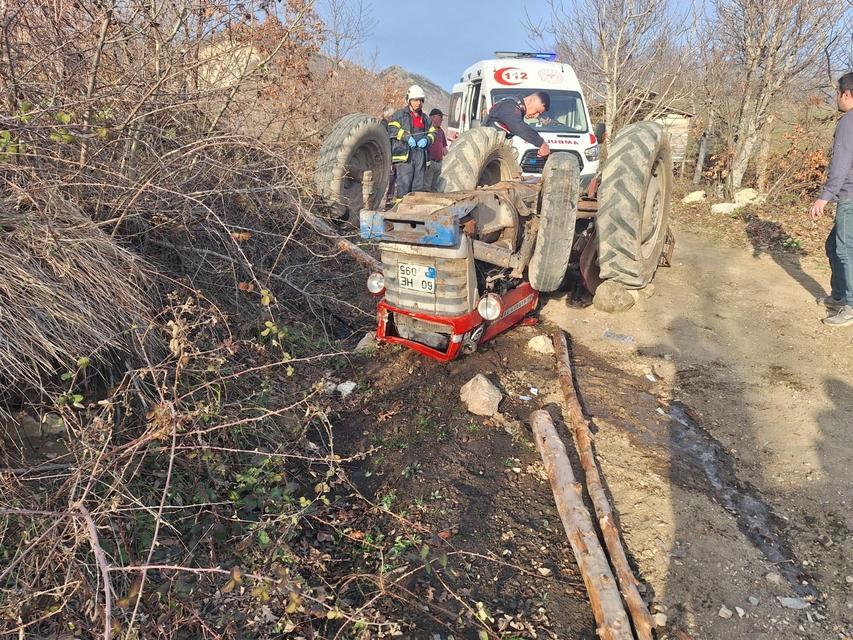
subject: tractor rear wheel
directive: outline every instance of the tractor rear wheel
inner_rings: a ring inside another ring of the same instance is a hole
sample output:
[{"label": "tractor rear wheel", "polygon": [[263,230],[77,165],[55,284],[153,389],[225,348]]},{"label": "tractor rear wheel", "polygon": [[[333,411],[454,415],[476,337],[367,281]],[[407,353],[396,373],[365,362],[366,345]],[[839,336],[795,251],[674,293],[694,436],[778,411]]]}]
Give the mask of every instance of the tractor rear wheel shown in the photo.
[{"label": "tractor rear wheel", "polygon": [[528,269],[529,280],[532,287],[541,292],[550,292],[558,289],[564,280],[570,257],[574,235],[579,192],[580,172],[577,160],[571,153],[552,153],[548,158],[543,170],[543,184],[540,192],[539,213],[539,225],[535,247]]},{"label": "tractor rear wheel", "polygon": [[437,181],[437,191],[446,193],[451,192],[472,190],[479,186],[488,186],[503,181],[517,179],[522,173],[511,146],[507,141],[505,133],[492,127],[479,127],[464,132],[451,146],[442,163],[441,171]]},{"label": "tractor rear wheel", "polygon": [[372,171],[373,191],[368,204],[373,209],[382,209],[388,188],[391,165],[391,150],[387,130],[379,120],[367,114],[354,113],[342,117],[332,129],[322,145],[318,158],[315,176],[317,193],[331,201],[339,210],[340,217],[346,219],[357,215],[363,205],[362,181],[365,171]]},{"label": "tractor rear wheel", "polygon": [[643,288],[652,280],[658,265],[667,234],[672,186],[672,160],[669,137],[661,125],[650,122],[639,122],[625,127],[616,136],[609,150],[602,174],[601,185],[598,195],[598,212],[596,220],[600,274],[603,279],[613,281],[629,289]]}]

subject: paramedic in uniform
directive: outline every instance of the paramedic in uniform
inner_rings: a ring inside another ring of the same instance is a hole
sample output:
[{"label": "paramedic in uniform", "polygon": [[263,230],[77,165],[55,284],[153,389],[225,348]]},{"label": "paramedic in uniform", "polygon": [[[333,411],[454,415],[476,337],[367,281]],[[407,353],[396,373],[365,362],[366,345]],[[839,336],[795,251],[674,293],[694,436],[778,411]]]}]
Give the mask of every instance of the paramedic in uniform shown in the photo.
[{"label": "paramedic in uniform", "polygon": [[538,132],[525,122],[525,118],[530,119],[537,119],[550,108],[550,97],[545,91],[537,91],[521,99],[512,97],[503,98],[494,104],[481,126],[491,126],[505,131],[509,137],[516,135],[531,144],[538,147],[537,156],[541,158],[547,157],[550,153],[550,148]]},{"label": "paramedic in uniform", "polygon": [[399,110],[389,117],[387,127],[391,140],[392,162],[396,170],[396,196],[393,203],[397,202],[406,194],[416,191],[428,191],[430,186],[427,182],[427,149],[435,139],[435,129],[429,117],[423,112],[424,92],[419,85],[411,85],[406,94],[407,106]]}]

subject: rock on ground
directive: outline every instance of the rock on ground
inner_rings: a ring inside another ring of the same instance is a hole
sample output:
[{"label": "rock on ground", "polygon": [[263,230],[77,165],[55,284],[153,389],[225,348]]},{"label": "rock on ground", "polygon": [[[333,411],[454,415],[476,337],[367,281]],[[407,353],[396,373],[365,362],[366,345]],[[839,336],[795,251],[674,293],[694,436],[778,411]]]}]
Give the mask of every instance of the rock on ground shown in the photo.
[{"label": "rock on ground", "polygon": [[744,206],[750,204],[763,202],[765,200],[764,196],[760,195],[755,189],[749,188],[739,190],[734,194],[734,202],[740,206]]},{"label": "rock on ground", "polygon": [[620,284],[609,280],[602,283],[596,290],[593,302],[595,307],[600,310],[611,313],[625,311],[631,308],[635,303],[637,298],[627,289]]},{"label": "rock on ground", "polygon": [[706,193],[704,190],[700,190],[689,193],[683,197],[682,202],[686,204],[696,203],[703,202],[706,197]]},{"label": "rock on ground", "polygon": [[336,388],[337,392],[340,393],[342,398],[346,398],[352,393],[356,386],[356,382],[352,381],[347,381],[337,385]]},{"label": "rock on ground", "polygon": [[492,416],[498,413],[498,409],[503,396],[499,389],[483,374],[478,374],[467,383],[460,388],[460,397],[469,412],[483,416]]},{"label": "rock on ground", "polygon": [[551,340],[548,336],[540,335],[532,338],[527,342],[527,349],[535,353],[546,355],[554,354],[555,352],[553,344]]},{"label": "rock on ground", "polygon": [[723,215],[727,215],[732,213],[743,206],[736,203],[725,202],[723,203],[718,203],[711,206],[711,213]]},{"label": "rock on ground", "polygon": [[377,346],[375,335],[373,332],[368,332],[370,333],[365,334],[355,347],[355,352],[365,352],[370,351],[376,348]]}]

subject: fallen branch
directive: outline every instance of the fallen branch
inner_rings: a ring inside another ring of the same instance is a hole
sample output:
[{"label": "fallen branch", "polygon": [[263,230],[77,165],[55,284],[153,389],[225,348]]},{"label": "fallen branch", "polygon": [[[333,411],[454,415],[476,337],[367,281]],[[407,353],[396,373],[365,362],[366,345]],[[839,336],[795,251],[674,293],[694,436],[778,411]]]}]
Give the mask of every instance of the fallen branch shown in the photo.
[{"label": "fallen branch", "polygon": [[592,436],[575,391],[566,337],[562,331],[558,330],[553,337],[558,373],[566,404],[566,413],[586,479],[586,485],[595,509],[609,557],[618,579],[622,595],[630,613],[639,640],[651,640],[653,624],[651,616],[637,588],[638,582],[632,572],[626,556],[607,496],[604,490],[592,445]]},{"label": "fallen branch", "polygon": [[110,577],[110,567],[105,553],[100,545],[96,526],[87,508],[81,503],[75,506],[86,524],[90,545],[101,573],[103,583],[104,601],[104,636],[105,640],[110,640],[112,628],[112,589]]},{"label": "fallen branch", "polygon": [[341,250],[347,253],[359,263],[366,267],[375,271],[382,271],[381,263],[356,245],[342,237],[334,228],[306,209],[302,208],[300,212],[303,217],[308,224]]},{"label": "fallen branch", "polygon": [[550,416],[545,410],[537,410],[531,414],[530,419],[535,441],[549,478],[559,514],[585,583],[588,595],[598,627],[597,632],[601,640],[633,640],[630,622],[624,610],[617,586],[606,556],[600,544],[589,514],[582,500],[582,487],[576,480],[563,443],[558,434]]}]

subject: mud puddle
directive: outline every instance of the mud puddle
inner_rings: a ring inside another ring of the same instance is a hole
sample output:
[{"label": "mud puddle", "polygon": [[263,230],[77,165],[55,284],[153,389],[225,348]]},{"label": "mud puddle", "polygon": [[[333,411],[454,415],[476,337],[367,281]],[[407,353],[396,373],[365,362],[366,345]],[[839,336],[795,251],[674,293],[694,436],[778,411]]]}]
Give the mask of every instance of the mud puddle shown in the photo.
[{"label": "mud puddle", "polygon": [[680,402],[674,402],[670,405],[669,416],[673,422],[670,431],[670,443],[673,460],[690,465],[703,473],[713,495],[722,506],[735,517],[739,528],[750,541],[785,578],[798,595],[806,597],[817,597],[817,592],[779,531],[781,523],[751,485],[737,479],[731,457],[719,442],[713,438],[690,417],[689,409]]}]

